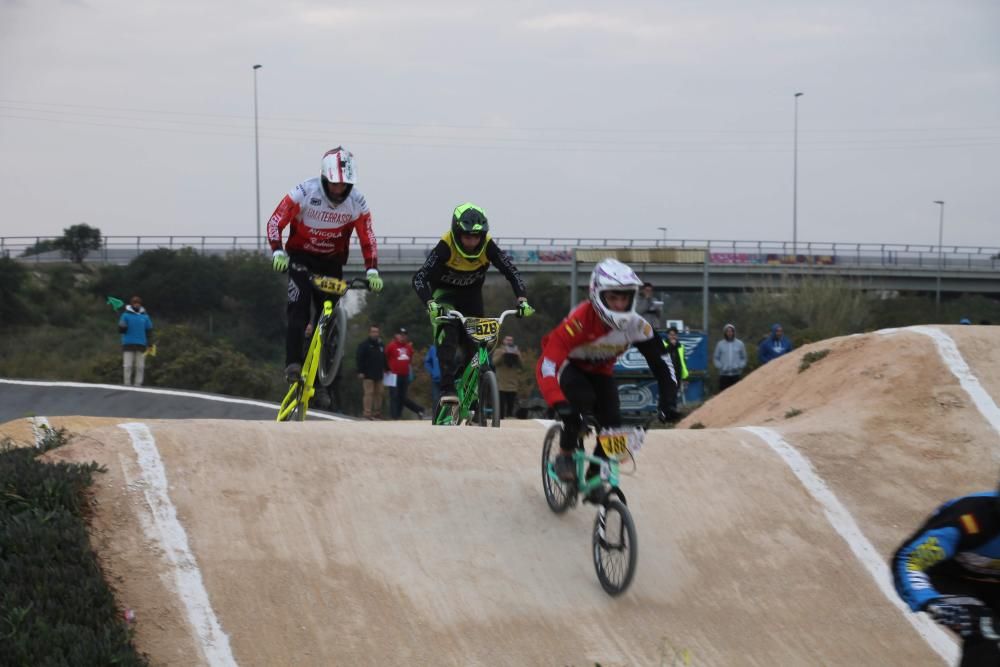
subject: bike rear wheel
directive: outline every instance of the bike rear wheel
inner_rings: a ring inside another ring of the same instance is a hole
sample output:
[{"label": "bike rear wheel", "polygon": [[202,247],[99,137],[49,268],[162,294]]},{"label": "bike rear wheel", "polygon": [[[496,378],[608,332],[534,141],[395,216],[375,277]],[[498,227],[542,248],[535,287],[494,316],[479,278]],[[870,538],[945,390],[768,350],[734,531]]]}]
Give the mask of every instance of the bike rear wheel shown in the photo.
[{"label": "bike rear wheel", "polygon": [[343,356],[346,337],[346,315],[342,308],[334,308],[332,320],[325,323],[321,322],[322,329],[321,334],[320,356],[318,370],[318,380],[322,386],[327,387],[334,381],[338,372]]},{"label": "bike rear wheel", "polygon": [[480,426],[500,427],[500,409],[498,385],[495,372],[490,369],[481,374],[480,380],[477,410],[477,420]]},{"label": "bike rear wheel", "polygon": [[552,467],[556,457],[560,451],[559,443],[562,431],[562,424],[556,423],[547,430],[544,441],[541,461],[542,471],[542,483],[546,500],[551,510],[558,515],[564,512],[573,504],[575,493],[575,487],[572,483],[563,482],[556,478]]},{"label": "bike rear wheel", "polygon": [[303,403],[304,386],[302,381],[298,379],[290,388],[283,401],[279,410],[279,417],[278,421],[304,421],[306,416],[306,407]]},{"label": "bike rear wheel", "polygon": [[460,425],[461,411],[460,403],[442,403],[439,401],[435,406],[433,414],[434,414],[433,425]]},{"label": "bike rear wheel", "polygon": [[611,596],[616,596],[622,593],[629,587],[635,571],[638,549],[635,525],[627,506],[619,500],[613,498],[600,508],[594,524],[593,535],[593,558],[597,576],[603,589]]}]

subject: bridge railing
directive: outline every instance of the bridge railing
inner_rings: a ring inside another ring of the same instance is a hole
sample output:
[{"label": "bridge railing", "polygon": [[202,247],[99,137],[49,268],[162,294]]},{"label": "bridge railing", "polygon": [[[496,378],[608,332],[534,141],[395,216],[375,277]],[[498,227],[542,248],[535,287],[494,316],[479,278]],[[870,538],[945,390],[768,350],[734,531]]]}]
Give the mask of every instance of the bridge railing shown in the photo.
[{"label": "bridge railing", "polygon": [[[1000,246],[939,246],[924,244],[888,244],[829,242],[801,242],[795,245],[787,241],[675,239],[501,237],[496,240],[518,263],[569,265],[575,248],[696,248],[709,250],[711,265],[800,265],[904,269],[936,269],[984,271],[1000,271]],[[161,248],[175,249],[188,248],[203,254],[224,254],[237,251],[269,253],[268,247],[253,236],[182,236],[129,236],[109,235],[102,238],[101,248],[88,254],[87,262],[127,263],[140,253]],[[383,236],[378,238],[379,258],[381,264],[419,264],[439,240],[438,236]],[[0,236],[0,256],[41,263],[64,260],[60,251],[45,246],[60,238],[49,236]],[[352,237],[351,263],[360,263],[361,257],[357,239]]]}]

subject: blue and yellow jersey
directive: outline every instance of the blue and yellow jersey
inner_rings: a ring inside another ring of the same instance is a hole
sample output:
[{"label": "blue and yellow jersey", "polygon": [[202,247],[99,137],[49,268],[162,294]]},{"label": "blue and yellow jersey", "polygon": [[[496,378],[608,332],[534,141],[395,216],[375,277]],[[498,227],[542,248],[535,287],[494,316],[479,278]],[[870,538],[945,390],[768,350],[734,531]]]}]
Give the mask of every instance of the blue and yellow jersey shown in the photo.
[{"label": "blue and yellow jersey", "polygon": [[921,610],[930,602],[942,595],[935,586],[935,581],[943,579],[958,580],[974,588],[983,587],[983,596],[993,598],[1000,594],[1000,502],[997,492],[984,492],[953,499],[942,505],[918,531],[904,542],[894,555],[891,563],[895,587],[902,599],[915,611]]}]

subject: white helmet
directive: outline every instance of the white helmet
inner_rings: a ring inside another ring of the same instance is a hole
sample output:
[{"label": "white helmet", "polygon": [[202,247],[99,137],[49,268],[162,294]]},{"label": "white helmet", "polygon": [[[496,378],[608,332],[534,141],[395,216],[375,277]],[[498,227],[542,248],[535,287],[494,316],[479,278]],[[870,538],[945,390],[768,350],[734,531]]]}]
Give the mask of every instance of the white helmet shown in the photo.
[{"label": "white helmet", "polygon": [[[353,153],[339,146],[326,152],[323,157],[321,167],[321,184],[324,195],[334,204],[339,204],[346,200],[355,182],[355,171]],[[348,186],[342,195],[333,196],[327,185],[332,183],[342,183]]]},{"label": "white helmet", "polygon": [[[590,280],[589,297],[594,308],[603,322],[614,329],[622,329],[635,316],[635,303],[637,295],[642,283],[631,268],[618,260],[609,258],[602,261],[596,265],[592,272]],[[622,312],[614,311],[609,308],[604,298],[604,292],[628,292],[630,296],[627,310]]]}]

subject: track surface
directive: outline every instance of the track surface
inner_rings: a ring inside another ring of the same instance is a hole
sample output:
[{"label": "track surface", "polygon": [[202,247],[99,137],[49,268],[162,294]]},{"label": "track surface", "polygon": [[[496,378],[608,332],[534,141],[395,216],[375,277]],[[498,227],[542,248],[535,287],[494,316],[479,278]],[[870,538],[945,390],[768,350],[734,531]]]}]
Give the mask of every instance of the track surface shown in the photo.
[{"label": "track surface", "polygon": [[[93,540],[123,604],[137,612],[136,640],[156,664],[467,664],[680,665],[685,650],[692,665],[941,665],[956,652],[951,638],[902,611],[884,590],[890,551],[941,501],[962,493],[994,487],[1000,420],[959,381],[928,334],[906,330],[823,341],[779,359],[705,405],[676,430],[650,433],[636,475],[623,481],[639,534],[639,570],[630,590],[618,600],[606,597],[596,580],[589,550],[594,509],[585,504],[557,517],[548,510],[541,490],[540,449],[544,426],[530,422],[504,422],[502,429],[433,428],[424,423],[321,422],[301,424],[212,420],[148,421],[123,428],[114,420],[78,420],[80,437],[49,456],[71,460],[96,460],[109,468],[98,480]],[[1000,336],[986,327],[943,327],[994,408],[1000,396]],[[828,355],[799,373],[803,354],[828,348]],[[196,573],[208,610],[197,609]],[[165,477],[159,484],[149,452],[153,451]],[[817,479],[836,504],[809,487]],[[807,462],[804,472],[790,464],[792,454]],[[218,634],[197,619],[216,620]]]}]

